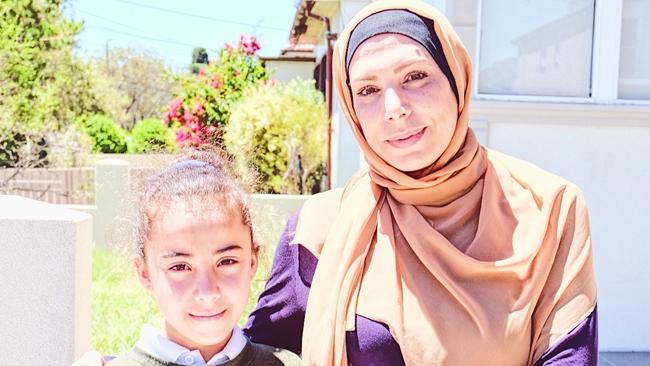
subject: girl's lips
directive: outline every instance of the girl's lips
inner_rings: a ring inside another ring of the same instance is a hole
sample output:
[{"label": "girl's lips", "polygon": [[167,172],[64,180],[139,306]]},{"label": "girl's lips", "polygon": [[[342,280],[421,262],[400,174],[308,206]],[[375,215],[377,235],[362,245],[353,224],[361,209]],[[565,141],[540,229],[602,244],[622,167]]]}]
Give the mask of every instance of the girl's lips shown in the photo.
[{"label": "girl's lips", "polygon": [[220,311],[222,312],[211,314],[200,314],[202,315],[194,314],[189,314],[192,319],[202,321],[214,321],[219,319],[225,314],[226,310]]},{"label": "girl's lips", "polygon": [[426,129],[426,126],[420,130],[404,138],[398,139],[386,140],[390,145],[397,148],[404,148],[412,145],[419,141],[423,135]]}]

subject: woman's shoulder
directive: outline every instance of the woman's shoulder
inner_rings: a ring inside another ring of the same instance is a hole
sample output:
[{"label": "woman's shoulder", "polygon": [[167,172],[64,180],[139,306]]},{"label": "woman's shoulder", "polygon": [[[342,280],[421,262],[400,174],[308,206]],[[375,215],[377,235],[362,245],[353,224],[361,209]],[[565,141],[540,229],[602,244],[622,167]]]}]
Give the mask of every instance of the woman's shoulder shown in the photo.
[{"label": "woman's shoulder", "polygon": [[295,235],[292,242],[303,245],[318,258],[323,244],[332,225],[338,214],[343,193],[343,188],[337,188],[311,196],[303,205],[300,211],[295,230]]}]

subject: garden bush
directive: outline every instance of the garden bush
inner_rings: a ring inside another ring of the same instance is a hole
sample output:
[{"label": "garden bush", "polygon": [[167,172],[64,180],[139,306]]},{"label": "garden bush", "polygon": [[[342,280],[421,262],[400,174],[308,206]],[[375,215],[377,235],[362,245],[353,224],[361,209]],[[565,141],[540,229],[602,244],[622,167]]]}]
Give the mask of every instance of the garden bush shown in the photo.
[{"label": "garden bush", "polygon": [[111,119],[103,115],[94,115],[89,117],[84,118],[80,121],[91,140],[93,148],[93,152],[110,153],[124,153],[127,151],[126,132]]},{"label": "garden bush", "polygon": [[151,118],[149,119],[145,119],[135,124],[130,135],[131,139],[128,143],[128,153],[169,152],[174,150],[173,133],[171,129],[158,119]]},{"label": "garden bush", "polygon": [[255,53],[261,48],[254,37],[246,37],[242,36],[236,48],[228,45],[219,52],[217,60],[212,60],[204,67],[199,69],[196,75],[192,74],[179,78],[183,89],[178,97],[170,103],[168,110],[162,120],[176,130],[175,141],[178,146],[196,146],[206,143],[212,143],[221,144],[223,127],[228,124],[231,110],[241,97],[243,92],[250,86],[265,82],[269,76],[262,60]]},{"label": "garden bush", "polygon": [[261,85],[251,89],[244,95],[232,112],[229,124],[225,127],[224,144],[239,166],[251,165],[256,168],[260,177],[255,188],[260,193],[285,193],[300,194],[318,191],[324,172],[324,162],[326,157],[327,121],[324,102],[322,94],[315,89],[313,81],[295,80],[285,84],[269,85]]}]

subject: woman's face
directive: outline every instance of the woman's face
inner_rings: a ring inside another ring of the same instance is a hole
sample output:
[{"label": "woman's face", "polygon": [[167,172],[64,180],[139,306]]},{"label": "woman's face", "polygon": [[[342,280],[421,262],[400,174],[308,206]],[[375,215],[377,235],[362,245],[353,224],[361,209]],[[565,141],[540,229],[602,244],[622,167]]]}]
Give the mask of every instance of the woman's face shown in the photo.
[{"label": "woman's face", "polygon": [[457,118],[457,101],[447,79],[426,49],[410,38],[399,34],[382,34],[367,39],[355,51],[349,66],[349,76],[354,108],[364,135],[372,149],[385,161],[401,171],[411,172],[419,170],[431,165],[439,158],[450,142],[455,129]]}]

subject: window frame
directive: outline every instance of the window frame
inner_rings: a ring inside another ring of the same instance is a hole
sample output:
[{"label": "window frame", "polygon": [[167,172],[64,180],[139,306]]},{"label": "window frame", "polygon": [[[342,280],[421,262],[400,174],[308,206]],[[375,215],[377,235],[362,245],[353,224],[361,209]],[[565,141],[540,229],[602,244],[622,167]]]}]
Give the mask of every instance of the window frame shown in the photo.
[{"label": "window frame", "polygon": [[637,105],[650,105],[650,100],[636,99],[618,99],[619,66],[622,26],[623,0],[594,0],[594,21],[591,66],[590,97],[536,96],[532,95],[496,94],[483,94],[479,92],[479,67],[481,47],[482,16],[483,0],[478,0],[478,8],[476,26],[476,45],[473,57],[475,61],[474,65],[472,94],[475,99],[488,101],[537,102],[564,103],[596,104]]}]

